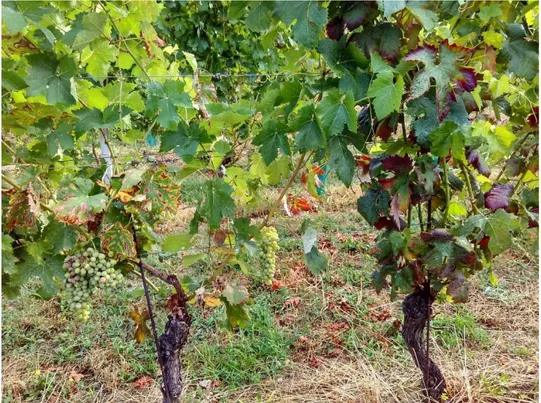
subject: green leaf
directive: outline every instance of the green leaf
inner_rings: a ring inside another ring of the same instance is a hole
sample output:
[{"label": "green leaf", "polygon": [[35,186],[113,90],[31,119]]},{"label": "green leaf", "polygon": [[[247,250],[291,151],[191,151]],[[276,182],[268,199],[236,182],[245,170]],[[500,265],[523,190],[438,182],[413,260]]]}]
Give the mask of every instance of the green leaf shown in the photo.
[{"label": "green leaf", "polygon": [[125,106],[136,112],[142,112],[146,107],[140,94],[136,89],[137,85],[133,83],[111,83],[101,89],[102,94],[106,97],[108,106],[117,105]]},{"label": "green leaf", "polygon": [[92,43],[91,47],[86,47],[81,54],[81,63],[86,66],[86,71],[94,77],[103,77],[108,75],[111,65],[117,58],[118,49],[110,44],[105,38]]},{"label": "green leaf", "polygon": [[232,329],[237,327],[242,328],[246,327],[250,321],[250,316],[246,304],[241,304],[233,305],[228,302],[227,299],[223,298],[225,303],[226,311],[226,322],[222,324],[227,328]]},{"label": "green leaf", "polygon": [[462,133],[456,130],[458,128],[457,124],[451,121],[446,121],[430,134],[429,137],[432,142],[431,151],[435,156],[442,157],[447,157],[450,150],[454,160],[464,162],[466,162],[464,150],[464,137]]},{"label": "green leaf", "polygon": [[2,22],[4,22],[8,28],[10,34],[13,35],[17,33],[22,32],[26,28],[27,24],[22,13],[8,6],[2,6]]},{"label": "green leaf", "polygon": [[326,139],[323,130],[322,130],[320,121],[315,111],[313,104],[308,104],[299,110],[298,114],[292,123],[293,129],[298,131],[295,139],[301,153],[309,150],[322,148],[326,143]]},{"label": "green leaf", "polygon": [[[82,16],[82,24],[75,27],[77,31],[72,44],[73,49],[78,50],[82,50],[93,41],[99,38],[104,34],[108,34],[106,27],[106,25],[108,18],[106,13],[88,13]],[[68,44],[70,44],[70,40],[68,40]]]},{"label": "green leaf", "polygon": [[383,10],[383,15],[384,17],[388,17],[397,12],[400,11],[406,7],[406,1],[404,0],[378,0],[377,2],[379,7],[382,12]]},{"label": "green leaf", "polygon": [[132,232],[123,226],[120,222],[116,222],[116,223],[101,231],[100,236],[101,247],[105,254],[112,254],[114,259],[118,261],[133,258],[135,258],[137,254]]},{"label": "green leaf", "polygon": [[395,84],[393,73],[389,71],[385,71],[378,74],[377,78],[371,83],[367,93],[367,96],[374,98],[374,106],[377,118],[381,120],[394,111],[399,111],[403,93],[404,95],[404,82],[402,77],[398,76]]},{"label": "green leaf", "polygon": [[28,96],[34,96],[45,95],[48,103],[52,105],[61,104],[70,105],[74,105],[76,101],[71,92],[71,79],[75,73],[76,67],[72,59],[66,56],[59,61],[56,58],[54,54],[34,54],[26,57],[29,64],[29,71],[26,80],[28,87],[26,91]]},{"label": "green leaf", "polygon": [[487,216],[486,220],[485,231],[486,235],[490,237],[489,243],[488,245],[493,254],[498,254],[509,248],[513,245],[513,237],[512,232],[521,226],[519,218],[512,214],[507,213],[503,209],[499,209],[494,213]]},{"label": "green leaf", "polygon": [[357,119],[357,114],[354,108],[355,104],[352,94],[348,92],[344,94],[341,90],[337,89],[326,93],[325,94],[322,101],[318,104],[316,112],[320,118],[324,131],[329,135],[340,133],[344,130],[344,124],[352,131],[356,131]]},{"label": "green leaf", "polygon": [[52,158],[57,155],[61,155],[63,150],[73,150],[75,145],[73,136],[68,132],[73,128],[66,123],[60,123],[56,129],[50,132],[47,136],[47,143],[49,154]]},{"label": "green leaf", "polygon": [[364,72],[359,69],[357,69],[355,73],[352,73],[348,70],[345,71],[339,83],[339,88],[345,92],[349,92],[353,95],[354,101],[358,101],[365,98],[370,82],[371,77],[368,73]]},{"label": "green leaf", "polygon": [[164,240],[162,244],[162,251],[167,252],[174,253],[184,249],[190,248],[192,246],[192,242],[191,242],[193,235],[189,234],[181,234],[177,235],[168,235]]},{"label": "green leaf", "polygon": [[142,167],[140,168],[136,168],[130,169],[124,172],[121,186],[119,190],[124,190],[129,189],[137,185],[141,182],[143,174],[148,170],[148,167]]},{"label": "green leaf", "polygon": [[131,113],[131,108],[123,107],[119,110],[118,106],[111,105],[102,112],[97,109],[83,109],[73,112],[75,116],[79,119],[75,127],[76,132],[87,132],[93,129],[104,128],[113,128],[118,121],[125,116]]},{"label": "green leaf", "polygon": [[176,131],[169,131],[161,133],[160,152],[167,152],[172,150],[186,162],[188,163],[193,160],[199,145],[210,142],[210,138],[204,129],[201,129],[199,125],[195,122],[191,122],[189,126],[181,120]]},{"label": "green leaf", "polygon": [[520,77],[532,80],[537,76],[539,68],[539,64],[538,43],[534,41],[529,41],[525,40],[525,34],[524,30],[520,24],[510,24],[509,27],[510,34],[508,40],[503,43],[502,56],[509,60],[508,67],[509,71]]},{"label": "green leaf", "polygon": [[313,275],[317,276],[321,274],[328,269],[328,261],[327,257],[320,252],[315,246],[310,252],[304,255],[305,259],[308,269]]},{"label": "green leaf", "polygon": [[231,196],[233,189],[229,184],[220,179],[211,179],[206,182],[205,187],[206,196],[202,208],[202,215],[206,217],[210,228],[215,229],[219,228],[223,217],[232,217],[235,213],[235,204]]},{"label": "green leaf", "polygon": [[18,259],[14,256],[13,252],[12,243],[15,241],[8,235],[2,233],[2,273],[12,274],[16,273],[16,268],[15,264]]},{"label": "green leaf", "polygon": [[352,153],[348,148],[348,137],[340,135],[335,135],[329,139],[329,146],[331,153],[329,157],[329,168],[336,171],[339,179],[348,187],[351,185],[352,180],[355,169],[355,161]]},{"label": "green leaf", "polygon": [[292,170],[291,165],[291,160],[287,155],[282,155],[272,162],[268,167],[266,172],[268,176],[268,184],[274,186],[279,184],[281,180],[287,178]]},{"label": "green leaf", "polygon": [[260,32],[264,31],[268,29],[272,21],[272,12],[274,8],[274,1],[261,1],[259,2],[254,2],[250,3],[250,12],[245,20],[245,24],[247,28],[255,32]]},{"label": "green leaf", "polygon": [[43,257],[43,263],[39,263],[28,254],[24,253],[21,257],[21,263],[16,264],[16,273],[10,275],[9,284],[12,287],[21,287],[29,280],[36,277],[41,280],[42,286],[38,289],[37,293],[44,298],[48,299],[54,296],[58,292],[60,281],[64,280],[63,259],[60,255],[49,256]]},{"label": "green leaf", "polygon": [[321,29],[327,22],[327,10],[319,5],[317,1],[277,1],[275,9],[275,16],[288,26],[295,20],[296,20],[292,30],[294,40],[308,49],[317,47]]},{"label": "green leaf", "polygon": [[241,304],[247,301],[249,297],[248,290],[243,286],[236,285],[232,286],[233,285],[228,284],[224,290],[222,294],[225,299],[232,305],[236,305]]},{"label": "green leaf", "polygon": [[208,254],[206,253],[199,253],[195,254],[182,256],[182,266],[184,267],[188,267],[204,258]]},{"label": "green leaf", "polygon": [[387,216],[389,212],[390,195],[385,189],[369,189],[365,194],[358,199],[357,204],[357,211],[366,219],[369,224],[373,225],[380,217],[380,212],[383,216]]},{"label": "green leaf", "polygon": [[283,122],[273,120],[269,120],[264,125],[262,131],[253,139],[253,144],[260,146],[259,151],[266,165],[269,165],[277,158],[279,149],[284,155],[290,155],[290,148],[287,134],[289,130],[286,124]]},{"label": "green leaf", "polygon": [[52,252],[55,254],[65,251],[71,251],[75,247],[77,239],[77,232],[73,227],[57,221],[51,221],[45,228],[43,231],[43,239],[48,243],[52,245]]},{"label": "green leaf", "polygon": [[434,243],[434,248],[429,251],[426,255],[425,259],[427,267],[434,268],[439,268],[443,267],[445,263],[449,260],[455,260],[455,243],[448,241],[446,242],[438,242]]},{"label": "green leaf", "polygon": [[431,3],[427,1],[408,1],[407,5],[407,9],[420,21],[426,31],[429,32],[433,30],[437,25],[438,21],[438,17],[437,13],[429,9]]}]

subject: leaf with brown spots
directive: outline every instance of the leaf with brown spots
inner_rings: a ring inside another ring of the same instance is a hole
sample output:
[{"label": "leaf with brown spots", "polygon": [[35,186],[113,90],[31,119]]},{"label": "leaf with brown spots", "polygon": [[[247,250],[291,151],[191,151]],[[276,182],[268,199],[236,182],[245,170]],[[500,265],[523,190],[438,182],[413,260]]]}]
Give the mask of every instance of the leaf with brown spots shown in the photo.
[{"label": "leaf with brown spots", "polygon": [[154,382],[152,378],[146,375],[145,375],[132,382],[132,387],[139,390],[146,388],[151,386]]},{"label": "leaf with brown spots", "polygon": [[105,229],[100,235],[101,246],[104,253],[108,254],[112,253],[115,260],[122,260],[136,257],[136,249],[132,233],[119,222],[117,222]]}]

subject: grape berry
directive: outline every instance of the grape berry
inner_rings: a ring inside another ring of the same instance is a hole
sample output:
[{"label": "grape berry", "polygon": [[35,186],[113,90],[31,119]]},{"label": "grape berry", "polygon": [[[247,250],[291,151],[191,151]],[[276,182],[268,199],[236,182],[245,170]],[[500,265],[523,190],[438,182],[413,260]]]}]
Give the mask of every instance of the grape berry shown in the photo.
[{"label": "grape berry", "polygon": [[94,295],[99,288],[106,289],[113,289],[122,281],[123,277],[122,273],[114,268],[117,262],[116,260],[107,257],[102,253],[92,248],[88,248],[86,251],[66,257],[63,267],[66,271],[65,276],[65,282],[66,300],[69,308],[73,313],[75,318],[84,322],[88,321],[91,303],[91,296]]},{"label": "grape berry", "polygon": [[278,243],[279,238],[276,229],[273,227],[264,227],[261,231],[262,238],[259,244],[259,256],[261,264],[261,268],[260,272],[253,275],[255,279],[264,283],[270,285],[274,276],[276,267],[276,252],[279,248]]}]

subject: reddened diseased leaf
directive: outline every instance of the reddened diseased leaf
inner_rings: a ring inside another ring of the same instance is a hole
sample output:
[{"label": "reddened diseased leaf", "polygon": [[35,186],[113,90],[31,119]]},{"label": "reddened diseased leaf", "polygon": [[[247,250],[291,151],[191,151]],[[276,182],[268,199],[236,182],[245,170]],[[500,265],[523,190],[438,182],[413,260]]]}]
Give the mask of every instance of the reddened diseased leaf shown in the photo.
[{"label": "reddened diseased leaf", "polygon": [[488,178],[490,177],[491,171],[482,155],[476,150],[470,150],[467,155],[467,159],[468,163],[474,167],[480,174]]},{"label": "reddened diseased leaf", "polygon": [[[450,45],[446,39],[440,44],[439,51],[434,47],[430,45],[426,45],[418,48],[410,52],[404,59],[406,61],[415,61],[423,63],[424,68],[417,73],[412,82],[409,94],[408,101],[419,98],[429,90],[431,79],[434,79],[436,83],[436,100],[439,120],[441,121],[446,117],[449,112],[451,103],[455,101],[455,97],[453,84],[464,91],[470,92],[476,87],[477,82],[473,68],[463,67],[462,60],[471,53],[470,49],[465,48],[455,45]],[[436,63],[439,55],[439,61],[436,65]]]},{"label": "reddened diseased leaf", "polygon": [[4,223],[4,230],[9,233],[18,227],[24,231],[30,233],[35,233],[39,230],[38,225],[38,215],[36,215],[36,210],[32,211],[31,206],[39,206],[39,201],[36,200],[36,196],[31,190],[14,191],[10,194],[9,201]]},{"label": "reddened diseased leaf", "polygon": [[398,156],[391,156],[384,158],[381,162],[385,170],[395,173],[397,175],[406,175],[412,170],[413,166],[413,161],[408,154],[402,157]]},{"label": "reddened diseased leaf", "polygon": [[342,36],[344,33],[344,21],[342,17],[337,17],[332,20],[328,22],[326,28],[327,36],[331,39],[335,40],[339,40]]},{"label": "reddened diseased leaf", "polygon": [[452,298],[454,303],[463,303],[467,302],[469,295],[469,282],[465,279],[462,274],[454,279],[447,287],[447,294]]},{"label": "reddened diseased leaf", "polygon": [[113,258],[118,261],[136,257],[136,250],[132,232],[123,226],[120,222],[116,222],[116,223],[103,230],[100,234],[101,247],[104,253],[109,254],[113,253]]},{"label": "reddened diseased leaf", "polygon": [[454,239],[454,237],[447,229],[443,228],[433,229],[430,233],[421,233],[421,238],[425,243],[432,242],[445,242]]},{"label": "reddened diseased leaf", "polygon": [[509,184],[495,184],[490,190],[484,194],[485,202],[485,206],[489,209],[494,211],[498,209],[504,209],[508,207],[510,202],[509,198],[513,190],[513,185]]},{"label": "reddened diseased leaf", "polygon": [[355,33],[349,37],[348,43],[353,43],[358,47],[363,50],[364,56],[368,58],[371,51],[376,51],[383,57],[389,61],[396,62],[400,53],[401,40],[402,36],[402,32],[389,22],[383,22],[373,27],[368,26],[366,29],[359,33]]}]

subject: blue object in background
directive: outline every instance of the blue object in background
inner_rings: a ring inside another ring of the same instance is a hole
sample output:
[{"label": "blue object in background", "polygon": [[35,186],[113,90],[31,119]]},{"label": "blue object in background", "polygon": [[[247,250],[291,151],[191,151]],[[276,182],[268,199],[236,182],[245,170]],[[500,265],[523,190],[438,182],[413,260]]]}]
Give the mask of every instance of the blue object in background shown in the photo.
[{"label": "blue object in background", "polygon": [[320,181],[321,181],[322,185],[322,186],[317,188],[317,194],[320,196],[324,194],[325,192],[325,188],[327,177],[328,170],[328,166],[326,165],[322,168],[325,174],[318,174],[317,176]]},{"label": "blue object in background", "polygon": [[150,133],[152,132],[148,132],[145,138],[145,141],[148,146],[152,146],[153,147],[157,145],[157,138]]}]

